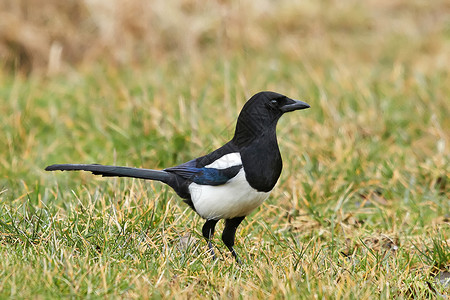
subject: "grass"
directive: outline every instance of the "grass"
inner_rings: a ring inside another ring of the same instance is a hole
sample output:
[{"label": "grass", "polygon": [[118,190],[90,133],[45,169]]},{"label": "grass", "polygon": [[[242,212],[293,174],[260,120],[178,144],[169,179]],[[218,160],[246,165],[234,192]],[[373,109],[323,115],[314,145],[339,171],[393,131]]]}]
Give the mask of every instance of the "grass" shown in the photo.
[{"label": "grass", "polygon": [[[276,8],[249,13],[249,20],[241,23],[245,30],[230,26],[246,12],[226,3],[228,18],[196,36],[200,42],[187,48],[174,46],[162,31],[166,47],[153,52],[139,65],[115,65],[107,54],[102,62],[68,60],[65,64],[74,66],[56,75],[44,76],[38,68],[26,76],[17,68],[0,70],[0,173],[0,298],[284,298],[299,299],[437,298],[448,297],[448,287],[437,279],[450,271],[449,131],[450,57],[449,23],[444,17],[448,9],[444,1],[430,7],[421,1],[398,1],[392,4],[359,4],[347,1],[317,5],[311,2],[291,6],[286,2]],[[277,128],[284,164],[283,173],[271,197],[239,226],[236,248],[244,263],[237,266],[221,242],[219,233],[214,239],[220,260],[210,261],[201,232],[202,221],[169,188],[156,183],[130,179],[98,178],[86,173],[45,173],[44,167],[53,163],[76,162],[127,165],[157,169],[181,163],[214,149],[231,138],[238,113],[248,97],[261,90],[273,90],[310,103],[311,109],[283,116]],[[181,18],[178,31],[204,11],[193,3],[194,18]],[[210,35],[227,30],[223,36]]]}]

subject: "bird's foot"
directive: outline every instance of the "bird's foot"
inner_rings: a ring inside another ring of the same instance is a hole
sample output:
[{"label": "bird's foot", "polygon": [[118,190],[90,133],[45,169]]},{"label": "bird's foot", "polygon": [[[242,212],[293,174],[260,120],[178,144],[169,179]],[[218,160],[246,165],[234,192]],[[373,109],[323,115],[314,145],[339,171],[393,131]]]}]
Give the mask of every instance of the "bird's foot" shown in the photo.
[{"label": "bird's foot", "polygon": [[242,262],[241,260],[237,254],[233,247],[229,247],[229,249],[236,261],[238,265],[242,266]]},{"label": "bird's foot", "polygon": [[214,261],[217,259],[217,258],[215,254],[214,248],[211,242],[209,240],[208,242],[208,246],[210,254]]}]

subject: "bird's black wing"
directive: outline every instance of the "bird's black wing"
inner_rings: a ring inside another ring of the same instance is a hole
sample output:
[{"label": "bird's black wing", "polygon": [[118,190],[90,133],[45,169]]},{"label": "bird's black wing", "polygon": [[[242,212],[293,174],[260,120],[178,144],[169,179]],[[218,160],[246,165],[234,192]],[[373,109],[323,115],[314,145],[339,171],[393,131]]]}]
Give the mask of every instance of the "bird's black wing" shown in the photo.
[{"label": "bird's black wing", "polygon": [[201,185],[208,185],[215,186],[224,184],[237,175],[242,168],[242,165],[238,165],[223,169],[207,168],[206,167],[200,168],[195,167],[184,164],[178,166],[170,168],[164,169],[164,171],[175,174],[185,179]]}]

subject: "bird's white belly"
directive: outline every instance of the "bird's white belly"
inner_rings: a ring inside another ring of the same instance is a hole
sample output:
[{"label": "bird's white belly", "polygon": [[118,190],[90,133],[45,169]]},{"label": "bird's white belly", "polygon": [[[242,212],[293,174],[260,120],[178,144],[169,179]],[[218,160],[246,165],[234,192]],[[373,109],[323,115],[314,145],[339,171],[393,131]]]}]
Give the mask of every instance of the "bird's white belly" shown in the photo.
[{"label": "bird's white belly", "polygon": [[263,201],[267,199],[271,192],[259,192],[251,187],[246,180],[244,169],[241,169],[237,175],[225,184],[217,186],[201,185],[193,183],[188,187],[191,194],[191,199],[198,214],[205,219],[228,219],[247,215],[253,210],[263,203]]}]

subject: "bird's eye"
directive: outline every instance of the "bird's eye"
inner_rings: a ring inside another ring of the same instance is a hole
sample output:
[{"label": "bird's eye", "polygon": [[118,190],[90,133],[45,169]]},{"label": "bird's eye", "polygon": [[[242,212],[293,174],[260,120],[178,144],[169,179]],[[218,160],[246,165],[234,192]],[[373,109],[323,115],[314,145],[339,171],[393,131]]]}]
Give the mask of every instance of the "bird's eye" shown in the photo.
[{"label": "bird's eye", "polygon": [[273,110],[277,110],[279,106],[278,100],[276,99],[271,99],[270,101],[265,104],[268,109]]}]

